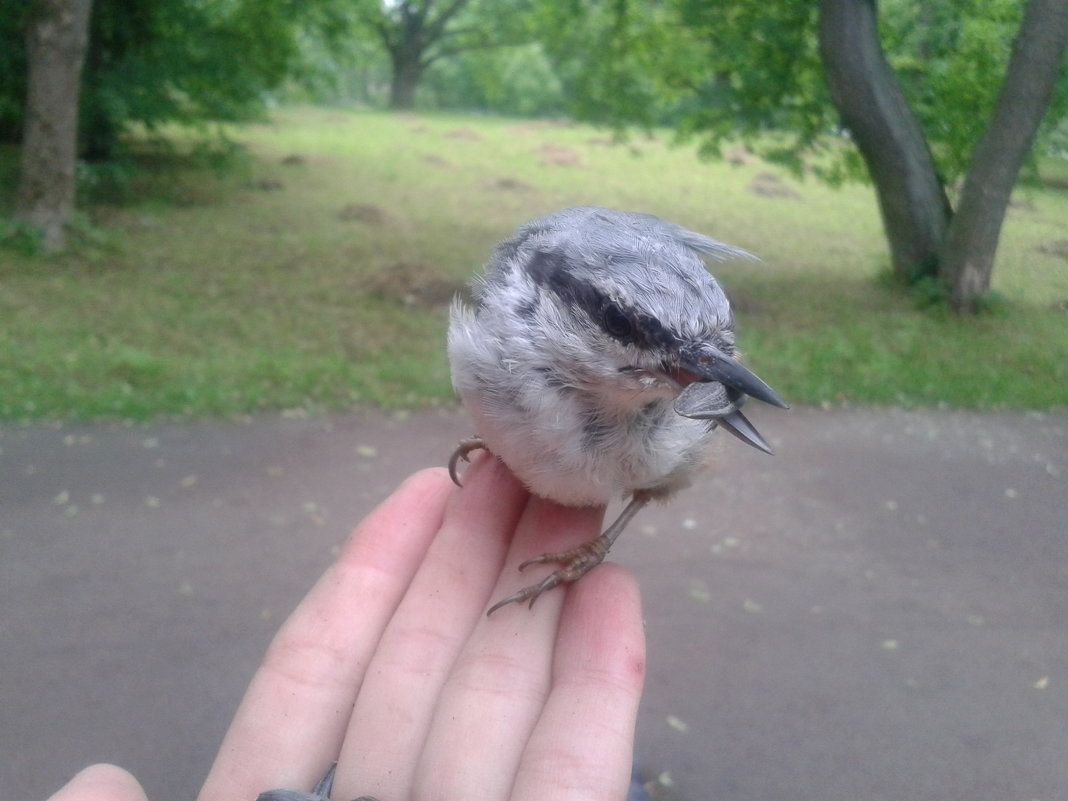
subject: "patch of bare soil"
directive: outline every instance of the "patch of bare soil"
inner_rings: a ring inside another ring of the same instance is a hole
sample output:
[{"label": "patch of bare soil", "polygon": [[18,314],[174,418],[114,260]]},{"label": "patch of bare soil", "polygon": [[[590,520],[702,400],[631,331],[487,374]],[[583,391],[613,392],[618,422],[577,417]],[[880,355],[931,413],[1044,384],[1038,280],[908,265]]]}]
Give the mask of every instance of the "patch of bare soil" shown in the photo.
[{"label": "patch of bare soil", "polygon": [[445,135],[448,138],[469,141],[482,141],[483,137],[477,132],[471,129],[461,128],[448,131]]},{"label": "patch of bare soil", "polygon": [[576,124],[572,121],[564,119],[559,119],[555,120],[535,120],[524,124],[513,126],[509,129],[510,132],[522,134],[536,132],[554,128],[559,129],[574,128]]},{"label": "patch of bare soil", "polygon": [[455,295],[463,289],[462,283],[446,279],[431,267],[420,262],[400,261],[382,268],[368,275],[362,282],[364,286],[371,295],[407,306],[429,308],[442,306],[450,302]]},{"label": "patch of bare soil", "polygon": [[391,221],[391,216],[382,208],[372,204],[354,203],[345,206],[338,213],[338,220],[358,222],[370,225],[385,225]]},{"label": "patch of bare soil", "polygon": [[541,156],[539,162],[546,166],[578,166],[582,163],[579,153],[570,147],[554,143],[545,143],[533,151]]},{"label": "patch of bare soil", "polygon": [[800,199],[800,194],[795,190],[781,181],[777,176],[771,173],[763,172],[757,174],[749,185],[749,190],[755,194],[767,197],[774,197],[788,199]]},{"label": "patch of bare soil", "polygon": [[484,186],[489,189],[504,191],[519,192],[527,192],[534,191],[535,187],[518,179],[507,177],[503,177],[485,183]]},{"label": "patch of bare soil", "polygon": [[1052,176],[1043,176],[1040,180],[1047,188],[1061,190],[1068,190],[1068,177]]},{"label": "patch of bare soil", "polygon": [[1039,252],[1056,257],[1061,259],[1068,260],[1068,240],[1063,239],[1061,240],[1055,240],[1042,244],[1036,248]]},{"label": "patch of bare soil", "polygon": [[733,166],[747,166],[752,163],[752,155],[743,147],[738,146],[728,149],[724,154],[724,161]]}]

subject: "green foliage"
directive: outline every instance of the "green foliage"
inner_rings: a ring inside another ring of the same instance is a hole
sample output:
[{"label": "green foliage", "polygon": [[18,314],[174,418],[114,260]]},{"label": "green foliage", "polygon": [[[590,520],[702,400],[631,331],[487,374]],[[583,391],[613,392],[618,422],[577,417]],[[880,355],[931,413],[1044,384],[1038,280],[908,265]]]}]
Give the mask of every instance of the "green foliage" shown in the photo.
[{"label": "green foliage", "polygon": [[8,218],[0,218],[0,246],[24,257],[33,257],[43,252],[43,233],[40,227],[27,222]]},{"label": "green foliage", "polygon": [[[704,136],[706,150],[716,150],[724,142],[740,137],[757,148],[767,158],[799,169],[803,155],[822,145],[833,124],[815,37],[818,8],[817,3],[689,2],[681,0],[677,4],[685,26],[706,42],[703,62],[694,74],[709,76],[679,123],[684,136]],[[769,130],[784,132],[770,141],[765,137]]]},{"label": "green foliage", "polygon": [[[810,172],[832,183],[868,177],[855,151],[830,137],[839,124],[826,87],[817,45],[819,3],[753,0],[667,0],[661,3],[619,2],[607,4],[581,0],[560,0],[543,4],[542,34],[580,118],[620,125],[670,124],[684,140],[698,139],[705,154],[718,154],[726,144],[741,140],[764,157],[800,173]],[[932,148],[941,178],[950,186],[961,177],[992,110],[1021,17],[1020,0],[928,0],[918,6],[913,0],[880,0],[880,40]],[[1068,112],[1068,69],[1064,70],[1043,131],[1043,144]]]},{"label": "green foliage", "polygon": [[76,191],[77,203],[79,207],[94,200],[114,199],[126,195],[134,174],[134,167],[127,158],[100,162],[79,162],[76,167]]},{"label": "green foliage", "polygon": [[422,108],[485,110],[507,115],[529,117],[563,116],[567,109],[563,86],[540,44],[536,44],[468,51],[438,62],[426,75],[419,97]]},{"label": "green foliage", "polygon": [[299,6],[287,0],[168,0],[95,0],[91,21],[90,46],[83,74],[81,139],[83,153],[91,159],[111,158],[119,133],[134,122],[152,129],[166,123],[245,119],[262,111],[267,92],[278,85],[296,68]]},{"label": "green foliage", "polygon": [[[334,105],[354,105],[364,107],[384,107],[387,101],[390,72],[389,62],[378,41],[368,38],[356,20],[342,20],[328,25],[324,23],[316,27],[329,29],[334,35],[302,35],[299,39],[301,71],[296,75],[290,77],[277,93],[280,100],[288,102]],[[314,8],[333,7],[334,3],[318,4]],[[337,35],[344,30],[345,36]]]},{"label": "green foliage", "polygon": [[26,53],[24,43],[24,30],[31,3],[0,3],[0,141],[15,141],[22,136],[22,113],[26,92]]},{"label": "green foliage", "polygon": [[937,275],[925,274],[913,279],[907,286],[916,299],[919,307],[926,310],[941,309],[947,306],[949,298],[949,291],[945,284]]},{"label": "green foliage", "polygon": [[[700,139],[706,154],[718,154],[725,143],[743,141],[766,157],[797,167],[804,153],[822,145],[832,125],[814,34],[818,4],[782,2],[770,3],[735,0],[673,0],[663,3],[620,2],[611,4],[566,0],[544,4],[539,28],[580,118],[616,126],[665,124],[674,126],[683,140]],[[773,140],[766,135],[773,128],[787,133]]]},{"label": "green foliage", "polygon": [[[854,184],[835,191],[812,181],[800,185],[758,158],[734,165],[697,161],[693,148],[671,147],[663,131],[619,145],[591,126],[474,116],[356,113],[304,110],[276,113],[269,124],[238,125],[228,131],[234,155],[205,155],[182,130],[171,129],[172,146],[165,151],[139,136],[131,144],[132,169],[124,192],[87,204],[88,220],[68,254],[34,256],[15,247],[0,252],[0,419],[201,417],[297,408],[319,411],[370,404],[393,408],[452,402],[444,345],[448,298],[477,270],[494,244],[531,216],[569,205],[594,204],[655,213],[758,253],[763,261],[716,266],[737,308],[739,339],[749,363],[793,404],[891,404],[1024,409],[1068,406],[1068,272],[1057,250],[1068,214],[1068,193],[1035,185],[1009,214],[999,255],[993,313],[968,318],[917,308],[916,298],[879,279],[885,260],[879,218],[870,190]],[[795,197],[754,191],[769,176]],[[0,174],[15,154],[0,149]]]},{"label": "green foliage", "polygon": [[571,100],[570,111],[579,119],[621,127],[632,123],[648,127],[678,119],[678,105],[691,97],[696,83],[708,75],[699,59],[705,48],[699,32],[681,24],[670,3],[615,2],[605,3],[580,0],[561,0],[538,3],[530,25],[546,50],[563,85],[565,96]]},{"label": "green foliage", "polygon": [[926,2],[919,11],[912,0],[885,0],[880,5],[880,32],[884,48],[913,111],[927,135],[944,180],[951,185],[964,175],[972,152],[990,118],[1008,63],[1012,42],[1022,19],[1022,3],[1017,0],[977,0]]},{"label": "green foliage", "polygon": [[[91,17],[89,46],[83,71],[80,122],[80,154],[96,162],[113,157],[121,134],[135,124],[152,129],[170,122],[189,124],[212,120],[250,119],[263,112],[270,93],[306,69],[303,56],[314,49],[308,45],[314,39],[320,52],[336,46],[336,11],[348,5],[343,2],[300,3],[295,0],[94,0]],[[24,29],[26,3],[0,3],[0,136],[10,142],[20,137],[26,88]]]}]

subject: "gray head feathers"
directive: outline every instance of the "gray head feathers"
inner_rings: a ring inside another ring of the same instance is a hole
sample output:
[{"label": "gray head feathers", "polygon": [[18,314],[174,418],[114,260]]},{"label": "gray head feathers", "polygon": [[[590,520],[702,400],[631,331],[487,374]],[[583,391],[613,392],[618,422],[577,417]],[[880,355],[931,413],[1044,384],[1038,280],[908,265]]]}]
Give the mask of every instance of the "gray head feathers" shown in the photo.
[{"label": "gray head feathers", "polygon": [[[573,207],[534,219],[519,228],[514,241],[534,236],[555,234],[582,242],[585,250],[610,252],[623,242],[636,246],[671,243],[718,262],[734,259],[756,259],[753,255],[741,249],[722,243],[649,214],[625,212],[595,207]],[[621,232],[630,231],[629,240],[621,240]]]},{"label": "gray head feathers", "polygon": [[755,258],[748,253],[647,214],[621,212],[594,207],[575,207],[537,218],[522,226],[513,238],[499,245],[475,294],[480,298],[494,287],[528,281],[562,299],[567,307],[599,317],[607,305],[615,305],[632,317],[649,319],[675,338],[700,339],[714,335],[723,347],[733,346],[733,320],[725,293],[705,267],[701,257],[717,261]]}]

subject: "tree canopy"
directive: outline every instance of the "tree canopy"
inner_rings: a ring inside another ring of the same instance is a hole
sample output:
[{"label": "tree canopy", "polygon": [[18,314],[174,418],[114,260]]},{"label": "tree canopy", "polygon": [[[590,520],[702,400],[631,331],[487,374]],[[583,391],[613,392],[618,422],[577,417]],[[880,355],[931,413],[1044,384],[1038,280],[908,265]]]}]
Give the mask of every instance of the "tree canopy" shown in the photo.
[{"label": "tree canopy", "polygon": [[[960,274],[960,230],[1000,225],[1000,213],[988,207],[983,221],[953,226],[958,191],[962,209],[972,209],[966,177],[977,168],[977,148],[986,161],[1012,170],[1008,180],[994,170],[1003,202],[1036,135],[1043,142],[1068,113],[1068,70],[1063,69],[1068,5],[1062,0],[939,0],[833,0],[799,4],[790,0],[514,0],[505,8],[485,0],[183,0],[95,0],[82,82],[79,140],[82,158],[108,158],[125,126],[249,118],[283,87],[324,85],[314,78],[363,71],[363,90],[349,77],[349,93],[370,101],[383,96],[393,108],[412,108],[418,95],[441,105],[535,115],[563,113],[616,127],[672,125],[681,139],[697,139],[708,155],[739,141],[762,157],[833,183],[861,177],[874,181],[883,214],[895,273],[905,282]],[[27,5],[4,4],[0,14],[0,136],[13,140],[21,133],[25,94]],[[984,280],[973,281],[975,294],[984,291],[990,271]]]},{"label": "tree canopy", "polygon": [[[110,157],[123,126],[134,123],[152,127],[165,123],[245,119],[263,108],[270,92],[306,68],[303,47],[308,35],[330,43],[340,12],[335,4],[306,3],[290,0],[94,0],[90,20],[89,46],[83,71],[79,139],[82,158],[99,159]],[[26,85],[26,54],[24,36],[30,4],[3,4],[0,8],[0,58],[5,66],[0,79],[0,136],[13,141],[21,135]]]},{"label": "tree canopy", "polygon": [[[620,124],[670,124],[685,138],[698,138],[707,153],[717,153],[725,143],[743,141],[764,157],[833,181],[867,176],[859,154],[826,135],[839,130],[839,113],[831,102],[818,45],[819,3],[748,0],[669,0],[664,3],[619,2],[611,4],[566,0],[545,5],[541,18],[543,40],[551,30],[563,32],[547,44],[562,75],[582,71],[582,78],[567,83],[574,113],[587,120]],[[878,19],[880,43],[908,103],[920,123],[946,185],[960,180],[993,108],[1023,14],[1023,3],[1011,0],[879,0]],[[1042,129],[1045,136],[1068,114],[1068,74],[1063,70]]]},{"label": "tree canopy", "polygon": [[[592,60],[572,87],[579,115],[618,124],[670,121],[683,138],[699,138],[706,153],[717,153],[725,143],[741,141],[761,156],[831,182],[866,176],[875,184],[896,276],[904,282],[940,281],[954,307],[972,309],[988,287],[998,233],[1015,179],[1037,133],[1042,140],[1068,112],[1068,72],[1063,67],[1068,25],[1068,5],[1061,0],[962,0],[927,0],[919,5],[903,0],[823,0],[817,3],[765,2],[758,0],[668,0],[663,3],[616,2],[609,4],[565,0],[550,6],[573,21],[556,52],[564,66],[581,51]],[[978,170],[989,178],[985,185],[964,179]],[[549,15],[549,30],[561,29],[562,17]],[[950,199],[961,184],[960,215]]]},{"label": "tree canopy", "polygon": [[[535,114],[565,112],[585,120],[618,125],[672,125],[683,138],[699,138],[707,152],[716,152],[726,141],[744,140],[762,155],[833,181],[866,174],[856,151],[838,146],[825,135],[838,126],[838,114],[830,101],[817,43],[818,3],[748,0],[666,0],[656,3],[585,0],[519,0],[502,14],[498,5],[474,0],[330,0],[311,4],[290,0],[95,0],[84,77],[81,140],[84,154],[106,156],[123,124],[245,118],[261,109],[271,93],[297,82],[347,85],[349,96],[415,103],[415,89],[423,79],[429,88],[424,97],[439,106]],[[946,185],[959,181],[993,107],[1023,13],[1020,0],[879,0],[879,39],[911,109],[919,120]],[[15,142],[21,134],[26,72],[24,34],[28,4],[0,5],[0,138]],[[414,82],[383,95],[369,85],[394,79],[401,51],[418,60]],[[1068,79],[1062,74],[1043,127],[1044,136],[1068,113]],[[345,73],[362,73],[363,85]]]}]

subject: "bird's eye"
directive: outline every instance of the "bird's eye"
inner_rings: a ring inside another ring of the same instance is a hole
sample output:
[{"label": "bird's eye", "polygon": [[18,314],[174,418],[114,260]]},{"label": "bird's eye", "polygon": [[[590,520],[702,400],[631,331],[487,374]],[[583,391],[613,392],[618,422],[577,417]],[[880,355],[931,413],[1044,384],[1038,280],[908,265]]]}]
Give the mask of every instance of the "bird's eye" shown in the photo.
[{"label": "bird's eye", "polygon": [[630,337],[633,333],[633,324],[623,311],[616,304],[610,304],[605,307],[602,317],[603,325],[607,333],[616,338],[624,339]]}]

